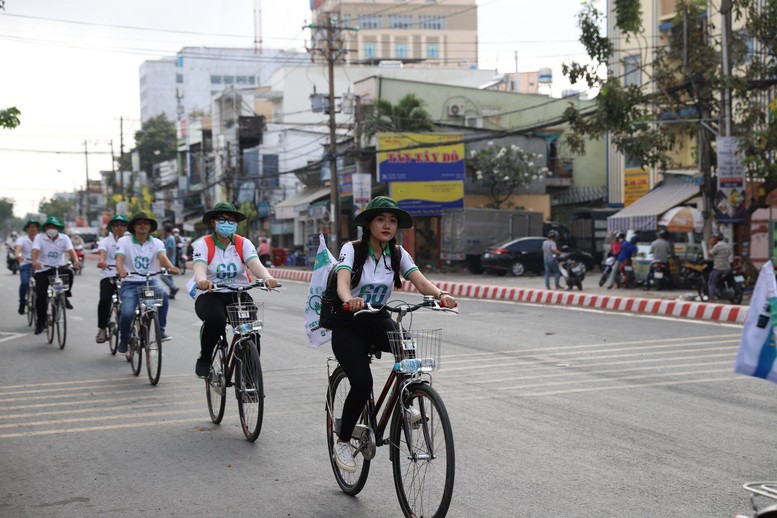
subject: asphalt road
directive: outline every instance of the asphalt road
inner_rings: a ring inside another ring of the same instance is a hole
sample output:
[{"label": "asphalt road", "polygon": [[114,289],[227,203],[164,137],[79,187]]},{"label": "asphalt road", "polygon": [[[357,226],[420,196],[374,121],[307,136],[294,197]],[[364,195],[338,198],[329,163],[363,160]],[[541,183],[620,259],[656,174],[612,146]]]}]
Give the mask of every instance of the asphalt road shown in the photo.
[{"label": "asphalt road", "polygon": [[[777,414],[777,386],[731,373],[741,327],[564,308],[463,299],[459,316],[416,314],[415,327],[443,327],[445,339],[441,369],[433,378],[453,420],[457,465],[455,490],[449,517],[730,516],[750,509],[743,481],[774,478],[773,431]],[[125,360],[110,356],[107,345],[94,344],[98,273],[92,262],[76,282],[67,347],[61,351],[33,333],[16,311],[17,276],[0,272],[0,287],[9,293],[0,302],[0,517],[145,516],[389,517],[399,515],[387,451],[379,450],[364,491],[354,499],[338,491],[326,454],[324,403],[328,346],[311,351],[304,334],[302,310],[308,285],[287,280],[281,293],[257,293],[255,298],[266,302],[262,357],[267,397],[262,434],[253,445],[243,439],[234,398],[228,398],[226,415],[220,427],[209,421],[203,383],[193,375],[199,327],[191,301],[181,295],[171,306],[168,331],[175,339],[165,344],[162,378],[158,386],[150,386],[144,373],[135,378]],[[378,360],[372,370],[381,384],[390,362]]]}]

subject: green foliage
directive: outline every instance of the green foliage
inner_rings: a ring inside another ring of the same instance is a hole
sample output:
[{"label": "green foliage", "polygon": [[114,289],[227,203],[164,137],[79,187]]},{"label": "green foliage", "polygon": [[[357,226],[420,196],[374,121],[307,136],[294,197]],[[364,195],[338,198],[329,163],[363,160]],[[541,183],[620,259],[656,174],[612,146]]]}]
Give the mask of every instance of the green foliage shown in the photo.
[{"label": "green foliage", "polygon": [[11,107],[9,108],[0,110],[0,128],[12,129],[16,127],[21,123],[19,118],[20,112],[16,107]]},{"label": "green foliage", "polygon": [[48,199],[44,199],[39,204],[39,212],[47,217],[53,216],[59,218],[63,223],[68,219],[67,214],[75,207],[75,200],[68,201],[56,198]]},{"label": "green foliage", "polygon": [[514,194],[518,189],[542,178],[549,170],[534,163],[543,156],[526,151],[515,145],[495,146],[493,142],[489,142],[487,147],[469,152],[471,156],[467,163],[468,173],[474,182],[488,187],[491,208],[498,208]]},{"label": "green foliage", "polygon": [[142,129],[135,133],[136,148],[139,152],[140,156],[140,169],[151,175],[153,164],[176,158],[177,152],[177,144],[176,131],[174,123],[168,120],[163,113],[149,119],[143,124]]},{"label": "green foliage", "polygon": [[258,212],[254,203],[244,202],[239,207],[239,211],[245,215],[246,215],[246,219],[239,223],[237,233],[250,239],[251,235],[252,223],[258,219]]},{"label": "green foliage", "polygon": [[642,17],[640,0],[614,0],[616,15],[616,25],[622,32],[626,33],[628,39],[628,34],[636,34],[640,32],[642,27]]},{"label": "green foliage", "polygon": [[431,117],[427,111],[423,108],[424,102],[413,94],[407,94],[395,105],[384,99],[379,99],[367,109],[364,125],[364,134],[369,140],[379,132],[406,132],[431,131],[433,127]]}]

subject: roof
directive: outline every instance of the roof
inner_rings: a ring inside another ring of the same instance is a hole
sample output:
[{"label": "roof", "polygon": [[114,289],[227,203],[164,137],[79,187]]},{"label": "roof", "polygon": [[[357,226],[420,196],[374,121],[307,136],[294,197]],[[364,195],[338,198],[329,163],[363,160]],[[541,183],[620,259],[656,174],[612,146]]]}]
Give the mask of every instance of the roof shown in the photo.
[{"label": "roof", "polygon": [[655,230],[657,226],[657,218],[670,209],[683,203],[699,194],[701,188],[696,183],[676,182],[658,186],[627,207],[607,219],[608,232],[635,230]]},{"label": "roof", "polygon": [[325,188],[311,189],[306,189],[282,201],[275,205],[276,208],[289,207],[293,207],[305,205],[306,206],[313,202],[330,194],[330,187]]}]

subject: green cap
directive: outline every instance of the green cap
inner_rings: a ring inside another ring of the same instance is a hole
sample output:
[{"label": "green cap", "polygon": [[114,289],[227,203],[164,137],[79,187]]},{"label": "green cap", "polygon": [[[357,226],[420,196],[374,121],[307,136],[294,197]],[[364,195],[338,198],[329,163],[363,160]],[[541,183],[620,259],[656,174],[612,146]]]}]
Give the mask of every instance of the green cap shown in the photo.
[{"label": "green cap", "polygon": [[230,214],[239,222],[248,218],[236,208],[232,203],[226,202],[219,202],[210,210],[203,215],[202,222],[207,224],[212,219],[216,217],[220,214]]},{"label": "green cap", "polygon": [[33,225],[37,227],[39,231],[41,227],[41,226],[39,222],[36,220],[28,220],[24,225],[22,230],[26,232],[29,226]]},{"label": "green cap", "polygon": [[110,228],[113,224],[118,222],[123,223],[128,226],[129,222],[129,221],[127,217],[121,214],[117,214],[112,217],[112,218],[108,223],[108,227]]},{"label": "green cap", "polygon": [[355,226],[367,226],[372,219],[380,213],[387,212],[394,214],[397,218],[398,222],[398,228],[411,228],[413,224],[412,216],[406,211],[399,208],[395,200],[386,196],[377,196],[369,202],[365,209],[355,217],[354,222]]},{"label": "green cap", "polygon": [[64,231],[64,226],[59,219],[53,216],[49,216],[45,221],[43,224],[44,229],[47,225],[52,225],[57,227],[60,231]]}]

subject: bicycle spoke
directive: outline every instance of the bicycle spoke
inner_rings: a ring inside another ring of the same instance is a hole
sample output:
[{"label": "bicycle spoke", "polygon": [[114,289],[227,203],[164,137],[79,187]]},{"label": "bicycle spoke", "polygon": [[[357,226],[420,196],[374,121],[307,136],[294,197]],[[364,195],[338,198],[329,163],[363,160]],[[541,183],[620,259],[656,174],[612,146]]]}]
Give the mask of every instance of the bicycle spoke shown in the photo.
[{"label": "bicycle spoke", "polygon": [[238,403],[238,407],[244,434],[249,441],[255,441],[261,430],[263,416],[264,402],[263,382],[260,361],[256,347],[251,340],[247,340],[240,345],[240,354],[236,368],[235,379],[235,392]]},{"label": "bicycle spoke", "polygon": [[152,312],[146,317],[145,324],[145,329],[146,333],[144,341],[146,352],[146,363],[148,376],[151,384],[155,386],[158,382],[161,374],[162,358],[162,347],[161,332],[157,312]]}]

